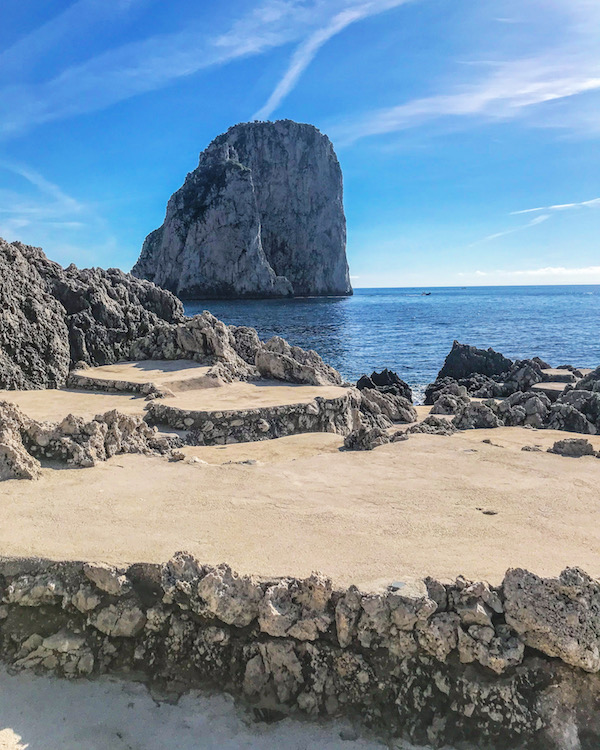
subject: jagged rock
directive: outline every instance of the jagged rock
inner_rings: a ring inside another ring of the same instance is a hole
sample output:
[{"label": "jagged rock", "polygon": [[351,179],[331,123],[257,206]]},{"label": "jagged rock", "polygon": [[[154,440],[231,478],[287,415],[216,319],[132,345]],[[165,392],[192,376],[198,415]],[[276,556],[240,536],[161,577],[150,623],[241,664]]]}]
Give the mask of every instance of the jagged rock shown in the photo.
[{"label": "jagged rock", "polygon": [[370,376],[364,375],[357,381],[357,387],[359,390],[372,389],[386,394],[390,393],[394,395],[403,397],[412,403],[413,400],[412,391],[409,385],[399,377],[396,373],[391,371],[386,368],[379,373],[375,371]]},{"label": "jagged rock", "polygon": [[390,623],[401,631],[412,631],[417,624],[425,621],[437,611],[437,603],[431,599],[425,581],[412,580],[396,582],[389,587],[387,597],[390,614]]},{"label": "jagged rock", "polygon": [[425,392],[425,405],[433,405],[437,397],[444,393],[457,397],[460,400],[466,401],[467,397],[482,398],[495,398],[504,395],[504,387],[502,383],[497,382],[488,376],[479,374],[475,374],[458,380],[448,377],[438,378],[435,382],[427,386]]},{"label": "jagged rock", "polygon": [[181,444],[180,438],[161,436],[139,416],[121,414],[116,409],[87,422],[83,418],[69,415],[59,424],[37,422],[27,417],[15,406],[6,402],[0,402],[0,479],[21,478],[36,478],[40,472],[40,458],[63,462],[70,466],[87,467],[92,466],[117,454],[127,453],[164,454]]},{"label": "jagged rock", "polygon": [[384,393],[374,389],[364,389],[361,393],[361,408],[368,413],[378,413],[377,409],[388,419],[390,423],[411,423],[417,421],[417,413],[411,402],[405,398],[390,392]]},{"label": "jagged rock", "polygon": [[571,438],[554,442],[553,447],[548,449],[548,452],[564,456],[577,458],[588,455],[596,456],[596,452],[591,444],[588,440],[584,439]]},{"label": "jagged rock", "polygon": [[345,252],[346,232],[342,201],[342,175],[331,141],[312,126],[284,120],[276,122],[255,122],[236,125],[214,140],[200,156],[198,167],[188,175],[184,184],[169,200],[164,224],[147,237],[133,274],[149,279],[183,298],[261,297],[352,294]]},{"label": "jagged rock", "polygon": [[547,425],[549,429],[561,430],[591,435],[596,434],[596,428],[580,411],[570,404],[566,403],[554,403],[551,407],[550,414]]},{"label": "jagged rock", "polygon": [[590,373],[586,375],[578,381],[577,385],[577,389],[581,390],[598,391],[600,390],[600,367],[598,367]]},{"label": "jagged rock", "polygon": [[356,586],[351,586],[337,602],[335,612],[335,619],[337,636],[340,647],[346,648],[350,645],[357,634],[357,627],[361,612],[361,606],[362,596]]},{"label": "jagged rock", "polygon": [[453,424],[458,430],[473,429],[494,428],[503,426],[503,422],[497,415],[494,410],[495,406],[492,402],[472,402],[464,408],[462,412],[452,419]]},{"label": "jagged rock", "polygon": [[83,569],[85,576],[101,590],[113,596],[121,596],[130,590],[131,584],[126,575],[113,566],[101,562],[97,563],[90,562],[84,564]]},{"label": "jagged rock", "polygon": [[560,658],[568,664],[592,672],[600,671],[600,584],[578,568],[567,568],[556,578],[542,578],[522,569],[512,569],[507,571],[503,584],[505,617],[507,624],[517,632],[525,644],[549,656]]},{"label": "jagged rock", "polygon": [[562,393],[556,403],[561,404],[567,404],[578,410],[595,427],[597,432],[600,428],[600,392],[580,389],[578,384],[576,388]]},{"label": "jagged rock", "polygon": [[21,430],[23,426],[23,416],[17,409],[7,402],[0,402],[0,481],[11,479],[37,479],[41,474],[41,464],[26,450],[21,438]]},{"label": "jagged rock", "polygon": [[300,581],[281,581],[277,584],[268,588],[259,606],[259,626],[262,631],[274,637],[291,637],[301,641],[315,641],[321,633],[326,632],[333,620],[333,614],[329,607],[332,591],[332,581],[318,573],[313,573],[310,578]]},{"label": "jagged rock", "polygon": [[551,369],[551,365],[550,365],[545,361],[539,357],[538,356],[534,356],[531,361],[537,364],[542,370]]},{"label": "jagged rock", "polygon": [[458,652],[461,663],[471,663],[476,661],[498,674],[502,674],[510,668],[518,665],[523,661],[524,653],[524,644],[505,626],[498,626],[497,631],[493,628],[479,625],[471,625],[466,632],[463,628],[458,628]]},{"label": "jagged rock", "polygon": [[390,442],[391,438],[385,430],[378,427],[371,427],[362,426],[347,435],[344,441],[344,448],[347,450],[372,450],[377,447],[386,444]]},{"label": "jagged rock", "polygon": [[468,395],[464,398],[444,392],[440,393],[438,391],[438,397],[436,398],[431,410],[430,414],[449,415],[456,415],[462,412],[465,405],[469,403]]},{"label": "jagged rock", "polygon": [[458,380],[474,374],[480,374],[490,377],[503,374],[509,371],[513,365],[512,361],[492,349],[484,350],[461,343],[455,340],[442,368],[438,374],[438,378],[450,377]]},{"label": "jagged rock", "polygon": [[516,360],[504,376],[505,386],[505,392],[528,391],[532,385],[542,382],[544,378],[542,372],[540,365],[533,360]]},{"label": "jagged rock", "polygon": [[451,421],[435,415],[429,415],[419,423],[408,428],[407,433],[416,433],[435,434],[448,436],[453,434],[458,430]]},{"label": "jagged rock", "polygon": [[204,616],[216,617],[223,622],[238,627],[245,627],[258,617],[259,611],[259,605],[263,595],[261,587],[253,577],[240,575],[232,571],[228,565],[224,564],[211,569],[202,577],[197,585],[197,593],[199,604],[193,605],[194,611]]},{"label": "jagged rock", "polygon": [[297,347],[293,347],[281,338],[276,336],[267,341],[256,353],[255,362],[259,372],[263,377],[292,382],[316,385],[341,385],[342,381],[340,374],[333,368],[325,364],[319,355],[311,350],[305,351]]},{"label": "jagged rock", "polygon": [[115,605],[111,605],[94,613],[90,616],[90,622],[96,629],[105,634],[112,637],[134,637],[142,631],[146,623],[146,617],[143,611],[137,606],[129,602],[121,601]]},{"label": "jagged rock", "polygon": [[0,238],[0,305],[2,312],[0,319],[0,389],[23,389],[56,387],[64,383],[68,374],[70,358],[68,333],[64,308],[51,294],[44,279],[22,250],[26,249],[18,243],[10,244]]},{"label": "jagged rock", "polygon": [[454,613],[443,612],[417,624],[416,628],[417,640],[422,649],[439,661],[444,662],[453,650],[457,647],[458,641],[459,617]]},{"label": "jagged rock", "polygon": [[544,427],[549,415],[551,406],[549,398],[542,392],[535,393],[518,391],[498,403],[497,408],[498,415],[502,420],[506,426],[517,426],[528,425],[538,429]]}]

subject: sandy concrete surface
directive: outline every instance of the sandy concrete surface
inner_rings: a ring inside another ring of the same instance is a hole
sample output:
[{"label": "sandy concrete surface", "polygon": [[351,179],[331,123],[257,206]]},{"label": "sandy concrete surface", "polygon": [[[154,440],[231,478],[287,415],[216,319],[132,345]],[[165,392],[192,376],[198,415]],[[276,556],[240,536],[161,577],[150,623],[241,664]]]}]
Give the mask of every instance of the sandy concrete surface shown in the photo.
[{"label": "sandy concrete surface", "polygon": [[[316,568],[330,575],[340,584],[355,583],[371,589],[401,578],[430,574],[446,579],[459,574],[499,582],[508,567],[524,566],[542,575],[556,574],[566,565],[579,565],[593,575],[600,575],[600,460],[590,457],[571,459],[543,452],[522,452],[522,445],[551,446],[554,441],[568,437],[564,432],[510,428],[466,431],[450,437],[421,435],[365,453],[337,451],[342,439],[332,435],[304,435],[256,444],[186,449],[188,455],[210,463],[168,462],[164,457],[120,456],[89,470],[45,470],[39,482],[10,481],[0,484],[3,521],[0,527],[0,553],[6,555],[42,555],[57,559],[99,559],[111,562],[164,561],[177,550],[187,549],[207,563],[229,562],[236,570],[264,575],[307,575]],[[220,464],[243,460],[259,461],[251,464]],[[600,437],[590,438],[596,449],[600,449]]]},{"label": "sandy concrete surface", "polygon": [[48,390],[14,391],[0,391],[0,401],[7,401],[16,405],[28,416],[39,421],[49,421],[58,422],[71,413],[91,420],[98,414],[115,409],[126,414],[144,414],[144,407],[148,405],[144,396],[129,393],[106,393],[91,391],[66,389],[60,390]]},{"label": "sandy concrete surface", "polygon": [[[165,398],[162,403],[187,410],[207,411],[238,410],[311,402],[315,397],[336,398],[347,393],[347,389],[335,386],[318,386],[287,384],[275,381],[264,380],[255,382],[236,382],[213,388],[194,388],[178,390],[174,397]],[[75,389],[61,389],[63,390],[0,391],[0,401],[4,400],[17,405],[30,417],[39,420],[60,421],[69,413],[91,419],[96,415],[114,409],[129,414],[145,414],[144,409],[148,404],[144,396],[128,393],[110,393],[98,391]]]},{"label": "sandy concrete surface", "polygon": [[[72,681],[22,674],[11,676],[0,669],[0,750],[164,750],[169,747],[175,750],[297,750],[384,750],[387,746],[373,738],[359,737],[348,723],[333,722],[321,723],[288,719],[272,724],[256,723],[250,713],[235,705],[232,699],[224,694],[213,695],[195,692],[182,696],[176,704],[154,701],[145,687],[140,684],[102,679],[93,682],[84,680]],[[401,742],[393,746],[399,750],[409,750],[410,746]]]}]

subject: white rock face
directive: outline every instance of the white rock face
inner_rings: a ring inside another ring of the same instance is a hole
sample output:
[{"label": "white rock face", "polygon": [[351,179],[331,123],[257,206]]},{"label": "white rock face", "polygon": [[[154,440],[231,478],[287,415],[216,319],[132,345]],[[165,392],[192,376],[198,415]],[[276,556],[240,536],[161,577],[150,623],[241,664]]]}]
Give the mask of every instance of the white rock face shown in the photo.
[{"label": "white rock face", "polygon": [[164,224],[146,238],[140,257],[131,272],[138,277],[148,279],[184,299],[205,298],[270,297],[320,295],[347,295],[352,293],[345,251],[346,237],[341,170],[331,142],[313,126],[285,120],[274,122],[255,122],[236,125],[214,140],[201,155],[198,167],[188,175],[183,186],[169,200]]}]

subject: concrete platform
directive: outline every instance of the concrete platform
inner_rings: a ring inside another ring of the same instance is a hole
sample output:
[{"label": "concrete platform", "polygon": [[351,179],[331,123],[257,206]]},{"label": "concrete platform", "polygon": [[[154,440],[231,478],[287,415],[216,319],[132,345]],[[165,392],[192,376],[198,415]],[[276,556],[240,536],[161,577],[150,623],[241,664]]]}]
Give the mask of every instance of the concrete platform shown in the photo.
[{"label": "concrete platform", "polygon": [[125,362],[73,371],[72,376],[100,381],[100,385],[110,381],[118,381],[140,386],[149,383],[175,391],[212,387],[220,384],[215,379],[206,377],[210,367],[198,363],[191,360],[149,360],[145,361]]}]

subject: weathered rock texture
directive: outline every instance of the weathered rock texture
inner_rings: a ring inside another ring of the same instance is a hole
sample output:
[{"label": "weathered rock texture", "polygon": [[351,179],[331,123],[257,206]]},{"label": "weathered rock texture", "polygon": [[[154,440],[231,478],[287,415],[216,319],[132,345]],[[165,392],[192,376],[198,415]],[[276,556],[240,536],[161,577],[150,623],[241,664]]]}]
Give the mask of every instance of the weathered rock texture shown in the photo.
[{"label": "weathered rock texture", "polygon": [[66,269],[47,259],[41,250],[17,242],[10,244],[0,238],[0,302],[2,309],[0,320],[0,388],[19,389],[56,387],[64,385],[70,366],[79,361],[94,365],[108,364],[128,357],[132,341],[148,334],[158,323],[173,324],[184,320],[182,305],[174,296],[146,281],[141,281],[116,269],[79,269],[72,265]]},{"label": "weathered rock texture", "polygon": [[57,461],[70,467],[90,467],[115,455],[124,453],[165,454],[182,443],[178,437],[163,437],[139,417],[122,414],[114,410],[98,416],[93,420],[87,421],[80,417],[69,415],[59,423],[39,422],[27,417],[13,404],[0,401],[0,480],[15,479],[35,479],[40,475],[41,465],[39,459]]},{"label": "weathered rock texture", "polygon": [[600,584],[578,569],[566,569],[558,579],[543,579],[523,570],[510,570],[499,588],[461,578],[449,584],[430,579],[395,583],[380,593],[364,592],[353,586],[340,591],[320,572],[304,579],[284,578],[268,580],[235,573],[227,565],[207,566],[182,551],[164,565],[138,563],[122,569],[97,562],[53,562],[41,559],[0,559],[0,658],[13,668],[73,678],[133,672],[158,687],[176,685],[180,691],[203,686],[227,690],[258,709],[322,716],[350,716],[390,737],[401,737],[419,744],[518,750],[589,750],[600,743],[600,637],[597,628]]},{"label": "weathered rock texture", "polygon": [[[319,354],[291,346],[278,336],[262,343],[254,329],[226,325],[207,312],[189,319],[185,317],[181,303],[169,292],[115,269],[79,269],[72,265],[65,269],[48,259],[41,250],[18,243],[9,244],[0,239],[0,301],[4,309],[0,321],[0,389],[27,389],[65,386],[73,366],[111,364],[120,360],[169,359],[192,359],[212,367],[207,376],[219,382],[265,378],[317,385],[342,383],[340,373],[324,363]],[[71,381],[73,385],[87,385],[83,379]]]},{"label": "weathered rock texture", "polygon": [[326,432],[347,435],[360,424],[360,394],[349,388],[347,393],[337,398],[326,399],[319,397],[310,402],[232,411],[200,411],[184,410],[159,401],[151,401],[145,418],[148,423],[155,425],[163,425],[179,430],[190,431],[186,441],[192,445],[215,445],[259,441],[310,432]]},{"label": "weathered rock texture", "polygon": [[146,237],[140,257],[132,271],[134,275],[152,281],[183,299],[331,295],[352,294],[345,251],[346,233],[342,196],[342,173],[331,142],[313,126],[284,120],[275,122],[255,122],[236,125],[215,139],[200,156],[199,164],[169,201],[163,225]]}]

